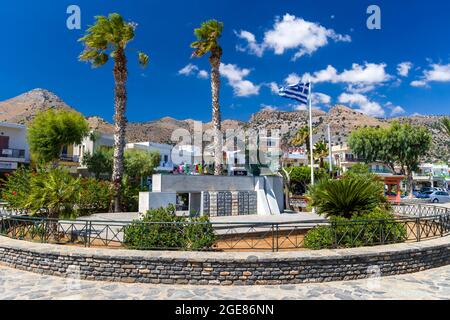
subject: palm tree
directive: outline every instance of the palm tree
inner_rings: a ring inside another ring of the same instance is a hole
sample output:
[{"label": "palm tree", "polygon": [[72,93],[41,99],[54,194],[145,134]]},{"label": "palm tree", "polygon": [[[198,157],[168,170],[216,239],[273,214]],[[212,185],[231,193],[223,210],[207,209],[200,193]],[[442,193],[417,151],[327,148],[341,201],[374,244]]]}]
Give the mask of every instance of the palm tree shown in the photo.
[{"label": "palm tree", "polygon": [[450,117],[446,117],[440,120],[442,132],[443,130],[445,134],[450,137]]},{"label": "palm tree", "polygon": [[[127,122],[125,114],[126,110],[127,98],[126,84],[128,71],[127,68],[127,59],[125,51],[128,43],[134,39],[136,24],[129,22],[125,22],[122,16],[116,13],[112,13],[108,17],[104,16],[99,16],[95,17],[95,24],[89,27],[84,37],[78,40],[84,43],[84,50],[79,57],[80,61],[87,61],[91,63],[93,67],[100,67],[107,63],[110,56],[114,61],[114,66],[113,73],[115,82],[114,147],[114,155],[112,179],[114,191],[114,211],[117,212],[121,211],[120,204],[121,184],[124,167],[125,132]],[[138,52],[138,59],[140,64],[145,67],[148,63],[148,56],[142,52]]]},{"label": "palm tree", "polygon": [[[299,129],[298,129],[293,138],[291,138],[290,142],[293,146],[298,147],[305,145],[308,156],[310,155],[310,141],[309,130],[308,126],[304,126]],[[314,128],[313,130],[313,134],[314,134],[316,130]]]},{"label": "palm tree", "polygon": [[327,144],[323,141],[318,141],[314,146],[314,150],[313,150],[315,159],[316,158],[319,158],[320,162],[320,168],[324,168],[324,159],[328,154],[328,148]]},{"label": "palm tree", "polygon": [[191,44],[191,48],[195,49],[191,56],[199,58],[210,52],[209,61],[211,65],[211,78],[212,100],[212,118],[213,124],[215,145],[214,158],[215,165],[214,174],[217,175],[222,175],[222,164],[223,160],[222,147],[222,141],[223,137],[221,133],[221,116],[219,100],[220,90],[220,72],[219,70],[222,53],[222,49],[217,41],[221,36],[223,28],[223,23],[216,20],[210,20],[202,23],[200,28],[197,28],[193,31],[198,40],[192,43]]}]

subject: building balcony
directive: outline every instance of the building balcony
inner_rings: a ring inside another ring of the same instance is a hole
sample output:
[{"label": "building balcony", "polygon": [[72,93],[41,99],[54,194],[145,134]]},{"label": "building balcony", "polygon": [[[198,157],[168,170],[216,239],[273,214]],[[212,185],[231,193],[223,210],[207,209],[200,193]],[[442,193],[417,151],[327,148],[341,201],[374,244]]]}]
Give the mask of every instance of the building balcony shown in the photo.
[{"label": "building balcony", "polygon": [[0,149],[0,157],[3,158],[8,158],[25,159],[25,150],[21,149],[16,149],[6,148],[4,149]]},{"label": "building balcony", "polygon": [[388,174],[392,174],[392,171],[386,168],[369,168],[369,171],[372,173],[377,173]]},{"label": "building balcony", "polygon": [[65,162],[78,163],[79,161],[79,156],[71,155],[66,155],[64,154],[60,156],[60,161]]}]

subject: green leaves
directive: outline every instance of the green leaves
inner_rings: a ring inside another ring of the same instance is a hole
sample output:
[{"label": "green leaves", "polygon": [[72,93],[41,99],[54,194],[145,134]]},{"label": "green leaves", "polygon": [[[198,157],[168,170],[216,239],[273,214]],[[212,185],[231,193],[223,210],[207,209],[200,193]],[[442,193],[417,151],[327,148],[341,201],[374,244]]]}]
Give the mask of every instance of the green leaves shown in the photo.
[{"label": "green leaves", "polygon": [[371,178],[366,175],[350,175],[338,180],[323,180],[311,187],[308,193],[312,200],[312,206],[317,208],[319,214],[323,214],[328,217],[335,216],[349,218],[353,215],[361,215],[369,213],[378,208],[381,209],[389,207],[387,200],[384,195],[383,184],[376,180],[375,177]]},{"label": "green leaves", "polygon": [[32,155],[38,162],[45,163],[58,160],[61,154],[62,147],[66,145],[76,144],[80,144],[82,140],[89,132],[89,125],[83,116],[79,113],[74,111],[56,110],[50,109],[46,111],[38,114],[28,127],[27,139],[30,146],[30,150]]},{"label": "green leaves", "polygon": [[44,210],[49,217],[69,217],[73,215],[74,211],[74,206],[79,200],[81,190],[80,181],[81,180],[73,178],[66,170],[60,168],[56,168],[48,171],[42,171],[31,175],[29,189],[29,193],[26,199],[26,207],[30,209],[32,214],[37,214]]},{"label": "green leaves", "polygon": [[441,127],[441,129],[450,139],[450,118],[448,117],[446,117],[440,120]]},{"label": "green leaves", "polygon": [[352,132],[349,138],[349,146],[354,153],[360,157],[364,158],[366,163],[378,161],[388,164],[392,169],[396,165],[407,168],[409,172],[416,170],[421,158],[427,153],[431,145],[431,136],[426,128],[409,124],[401,124],[395,121],[391,126],[384,128],[373,128],[375,127],[362,128]]},{"label": "green leaves", "polygon": [[142,67],[146,67],[148,65],[149,59],[148,55],[142,52],[138,52],[138,58],[139,62]]},{"label": "green leaves", "polygon": [[192,52],[192,57],[201,57],[207,53],[211,51],[211,55],[220,58],[222,54],[222,49],[219,44],[218,40],[221,36],[223,29],[223,23],[216,20],[210,20],[202,23],[200,28],[196,28],[194,31],[194,35],[197,37],[197,41],[191,43],[191,48],[195,49],[193,53]]},{"label": "green leaves", "polygon": [[[104,16],[96,16],[94,25],[90,26],[87,30],[85,36],[84,36],[78,40],[85,45],[84,51],[80,54],[79,59],[81,61],[86,61],[92,64],[93,67],[100,67],[107,63],[110,57],[114,59],[118,50],[122,51],[126,49],[128,43],[134,40],[136,23],[126,22],[120,14],[116,13],[112,13],[108,17]],[[141,65],[145,67],[148,63],[148,56],[144,53],[138,51],[138,60]]]}]

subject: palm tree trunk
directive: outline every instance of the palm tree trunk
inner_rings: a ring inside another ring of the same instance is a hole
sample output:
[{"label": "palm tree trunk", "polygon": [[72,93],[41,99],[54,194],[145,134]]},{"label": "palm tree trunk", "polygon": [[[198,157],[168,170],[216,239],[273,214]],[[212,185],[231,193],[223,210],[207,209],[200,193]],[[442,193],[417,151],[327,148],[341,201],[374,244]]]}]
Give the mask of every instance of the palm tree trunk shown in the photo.
[{"label": "palm tree trunk", "polygon": [[221,116],[219,100],[220,90],[220,74],[219,70],[220,62],[220,57],[213,55],[210,57],[211,69],[212,67],[211,76],[212,100],[212,117],[214,136],[215,145],[214,158],[214,175],[222,175],[222,165],[223,161],[222,144],[222,140],[223,138],[221,130]]},{"label": "palm tree trunk", "polygon": [[114,60],[114,70],[113,70],[115,82],[115,103],[114,126],[114,147],[113,166],[112,179],[114,191],[114,212],[121,212],[121,207],[120,199],[121,197],[121,183],[123,174],[124,164],[125,133],[127,121],[125,113],[127,100],[126,84],[127,76],[127,61],[123,49],[118,48]]}]

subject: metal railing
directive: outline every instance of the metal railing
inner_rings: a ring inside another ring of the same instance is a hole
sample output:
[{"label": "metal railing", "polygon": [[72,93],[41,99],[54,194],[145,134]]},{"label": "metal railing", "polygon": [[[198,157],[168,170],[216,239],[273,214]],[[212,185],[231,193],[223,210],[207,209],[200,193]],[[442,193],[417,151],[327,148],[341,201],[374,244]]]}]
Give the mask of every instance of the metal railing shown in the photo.
[{"label": "metal railing", "polygon": [[[212,227],[215,239],[213,245],[195,250],[240,251],[258,250],[265,251],[280,251],[305,249],[310,246],[305,245],[305,236],[310,229],[325,227],[325,232],[319,233],[321,248],[338,248],[381,245],[393,243],[421,241],[438,237],[442,237],[450,234],[450,210],[442,207],[402,205],[394,207],[394,211],[401,216],[392,219],[372,220],[358,220],[342,221],[316,220],[285,222],[214,222],[210,223],[188,222],[150,222],[79,220],[63,220],[24,216],[0,216],[0,234],[15,239],[46,243],[79,245],[89,247],[129,248],[145,250],[192,250],[183,246],[177,245],[177,241],[167,246],[162,238],[167,232],[178,235],[174,238],[181,239],[186,235],[189,226],[206,227]],[[131,245],[127,240],[126,232],[130,225],[137,226],[149,233],[153,232],[155,238],[152,246],[145,242],[145,235],[139,235],[143,238]]]}]

